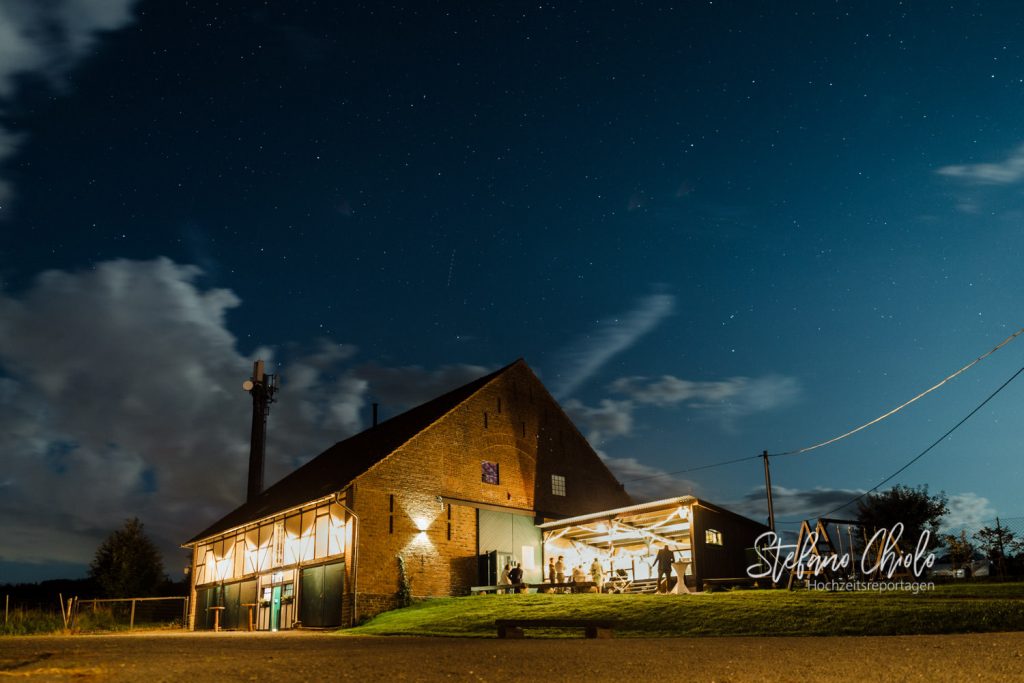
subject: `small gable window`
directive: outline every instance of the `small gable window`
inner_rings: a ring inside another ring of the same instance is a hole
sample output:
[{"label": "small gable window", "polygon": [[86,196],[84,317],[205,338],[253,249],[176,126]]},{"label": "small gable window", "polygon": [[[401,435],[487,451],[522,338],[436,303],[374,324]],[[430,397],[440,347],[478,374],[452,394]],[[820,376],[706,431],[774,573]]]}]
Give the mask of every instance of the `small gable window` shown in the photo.
[{"label": "small gable window", "polygon": [[498,463],[489,461],[483,461],[481,464],[481,482],[495,485],[499,484],[499,467]]},{"label": "small gable window", "polygon": [[553,495],[560,496],[566,496],[566,478],[562,475],[553,475],[551,477],[551,491]]},{"label": "small gable window", "polygon": [[722,534],[720,531],[712,529],[707,529],[705,532],[705,544],[723,546],[723,539]]}]

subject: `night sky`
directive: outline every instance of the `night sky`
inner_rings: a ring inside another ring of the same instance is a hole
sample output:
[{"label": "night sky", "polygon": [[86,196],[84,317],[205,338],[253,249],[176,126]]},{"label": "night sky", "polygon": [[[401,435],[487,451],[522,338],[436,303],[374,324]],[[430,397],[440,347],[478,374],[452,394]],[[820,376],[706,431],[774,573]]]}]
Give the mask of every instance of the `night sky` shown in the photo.
[{"label": "night sky", "polygon": [[[368,423],[373,401],[387,416],[524,356],[635,496],[654,497],[692,493],[764,520],[761,461],[631,481],[720,461],[799,448],[833,437],[898,405],[980,355],[1024,325],[1019,298],[1024,287],[1024,7],[1019,3],[640,3],[598,8],[592,3],[379,6],[375,3],[82,0],[0,0],[0,526],[0,582],[82,575],[101,538],[137,514],[164,550],[168,572],[177,579],[186,560],[178,546],[245,497],[250,401],[240,387],[256,357],[266,358],[283,382],[269,422],[268,483]],[[894,417],[826,449],[772,460],[777,516],[785,522],[819,514],[877,484],[944,434],[1024,364],[1020,339]],[[946,491],[951,500],[950,527],[1021,515],[1023,380],[1018,380],[894,482]]]}]

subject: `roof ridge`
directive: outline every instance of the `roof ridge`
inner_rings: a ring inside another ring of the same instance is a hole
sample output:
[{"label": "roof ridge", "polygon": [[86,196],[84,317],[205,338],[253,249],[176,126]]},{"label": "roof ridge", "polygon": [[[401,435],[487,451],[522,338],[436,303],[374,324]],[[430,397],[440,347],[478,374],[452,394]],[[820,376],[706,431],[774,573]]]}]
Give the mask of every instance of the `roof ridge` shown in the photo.
[{"label": "roof ridge", "polygon": [[321,498],[342,489],[358,477],[371,469],[466,401],[503,374],[519,364],[526,366],[524,359],[519,358],[511,363],[411,408],[335,443],[267,488],[251,501],[244,502],[188,541],[187,545],[237,527],[284,511],[304,502]]}]

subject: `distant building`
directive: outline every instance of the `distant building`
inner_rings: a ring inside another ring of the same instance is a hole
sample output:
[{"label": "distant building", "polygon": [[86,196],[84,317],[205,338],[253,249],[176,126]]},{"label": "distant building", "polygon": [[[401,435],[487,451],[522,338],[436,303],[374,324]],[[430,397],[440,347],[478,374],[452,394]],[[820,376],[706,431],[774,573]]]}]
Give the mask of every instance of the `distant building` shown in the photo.
[{"label": "distant building", "polygon": [[474,585],[493,583],[501,565],[510,560],[522,565],[527,583],[543,580],[543,542],[537,523],[630,505],[630,497],[523,360],[518,361],[338,443],[192,538],[191,618],[194,629],[212,628],[216,614],[223,628],[248,628],[249,613],[260,630],[347,625],[395,606],[400,583],[399,555],[413,597],[461,595]]}]

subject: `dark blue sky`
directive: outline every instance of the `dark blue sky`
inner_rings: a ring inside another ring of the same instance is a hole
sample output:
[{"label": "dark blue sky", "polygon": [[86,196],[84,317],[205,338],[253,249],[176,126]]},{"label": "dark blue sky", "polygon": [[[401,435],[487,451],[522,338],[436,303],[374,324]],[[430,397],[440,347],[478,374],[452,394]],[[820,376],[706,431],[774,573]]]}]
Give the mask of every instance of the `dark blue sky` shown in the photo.
[{"label": "dark blue sky", "polygon": [[[624,480],[818,442],[878,416],[994,346],[1019,327],[1024,171],[1024,11],[1018,3],[778,3],[629,4],[610,9],[578,4],[360,6],[348,3],[108,1],[39,3],[11,0],[0,10],[0,306],[0,427],[14,436],[0,511],[6,526],[31,516],[0,556],[0,582],[79,572],[100,539],[129,515],[140,514],[177,568],[173,547],[242,498],[247,444],[247,396],[237,389],[257,354],[278,362],[285,383],[271,422],[270,480],[366,423],[371,400],[390,413],[521,356],[526,358]],[[898,415],[835,446],[773,462],[781,518],[795,519],[875,485],[944,433],[1022,365],[1018,341]],[[953,436],[895,481],[945,490],[955,502],[951,525],[1024,514],[1019,502],[1022,387],[1013,383]],[[627,485],[640,496],[694,493],[763,518],[761,464],[753,462]]]}]

